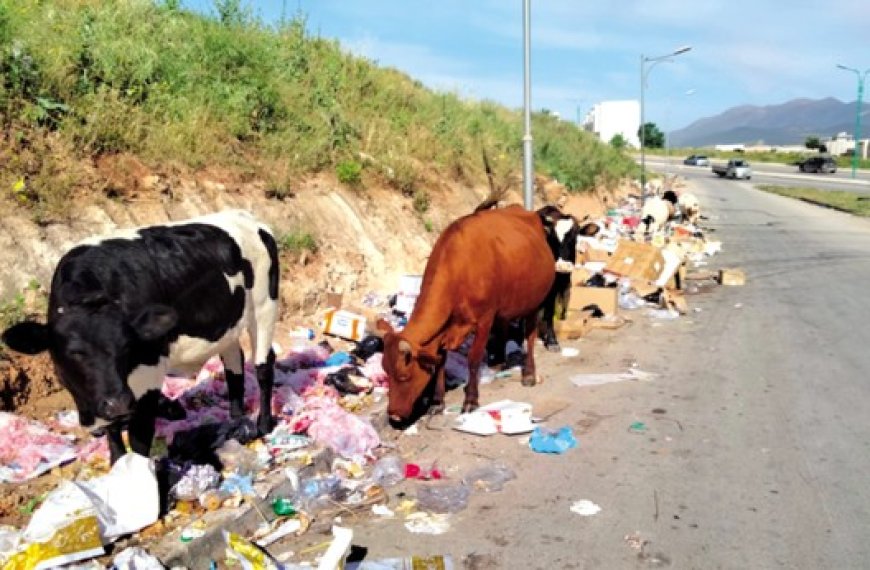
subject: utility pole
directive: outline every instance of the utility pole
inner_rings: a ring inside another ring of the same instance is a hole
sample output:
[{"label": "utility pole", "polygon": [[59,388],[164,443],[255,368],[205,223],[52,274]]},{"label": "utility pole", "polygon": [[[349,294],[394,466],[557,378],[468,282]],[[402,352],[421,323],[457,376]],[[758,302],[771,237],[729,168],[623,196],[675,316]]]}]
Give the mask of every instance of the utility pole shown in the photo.
[{"label": "utility pole", "polygon": [[[654,66],[663,61],[672,61],[673,57],[687,52],[691,50],[691,46],[683,46],[668,54],[660,56],[649,58],[641,54],[640,61],[640,74],[641,84],[640,111],[641,119],[640,134],[641,156],[641,203],[645,204],[645,190],[646,180],[645,157],[645,96],[646,78]],[[652,63],[647,70],[646,63]]]},{"label": "utility pole", "polygon": [[861,145],[861,126],[862,104],[864,84],[866,78],[870,71],[870,67],[862,73],[857,69],[851,68],[837,63],[837,68],[844,70],[851,71],[856,74],[858,81],[858,87],[856,107],[856,114],[854,138],[855,144],[852,157],[852,163],[851,178],[856,178],[856,173]]},{"label": "utility pole", "polygon": [[527,210],[532,210],[534,206],[533,199],[533,140],[531,130],[531,71],[530,4],[530,0],[523,0],[524,50],[524,126],[523,147],[523,173],[524,205]]}]

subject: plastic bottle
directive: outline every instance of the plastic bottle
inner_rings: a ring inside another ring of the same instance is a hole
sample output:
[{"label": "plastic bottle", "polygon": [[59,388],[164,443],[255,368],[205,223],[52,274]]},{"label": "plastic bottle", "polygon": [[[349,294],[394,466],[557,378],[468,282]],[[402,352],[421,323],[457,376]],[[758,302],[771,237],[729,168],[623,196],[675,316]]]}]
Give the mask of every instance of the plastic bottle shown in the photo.
[{"label": "plastic bottle", "polygon": [[375,482],[383,487],[391,487],[397,484],[405,478],[405,463],[399,456],[393,455],[387,455],[377,461],[372,472],[372,478]]},{"label": "plastic bottle", "polygon": [[297,327],[289,332],[289,337],[296,339],[313,340],[315,336],[315,333],[313,329],[305,327]]}]

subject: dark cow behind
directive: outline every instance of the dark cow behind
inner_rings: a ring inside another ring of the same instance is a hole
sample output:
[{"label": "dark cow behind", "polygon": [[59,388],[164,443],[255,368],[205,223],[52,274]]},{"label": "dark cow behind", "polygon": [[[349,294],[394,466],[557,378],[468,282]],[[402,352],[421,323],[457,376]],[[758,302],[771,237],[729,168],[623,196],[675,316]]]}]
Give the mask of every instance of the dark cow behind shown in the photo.
[{"label": "dark cow behind", "polygon": [[554,283],[542,308],[543,343],[549,351],[560,351],[560,346],[555,333],[554,322],[557,304],[560,308],[560,319],[566,319],[572,284],[571,277],[576,262],[577,240],[578,236],[593,236],[600,230],[596,223],[580,224],[575,217],[565,213],[555,206],[545,206],[537,211],[544,225],[548,244],[556,260]]},{"label": "dark cow behind", "polygon": [[145,227],[83,242],[66,253],[58,263],[52,280],[46,325],[25,321],[6,330],[1,337],[11,349],[31,355],[48,349],[61,384],[70,392],[76,404],[81,425],[94,430],[106,427],[113,464],[125,451],[120,432],[126,423],[133,452],[149,455],[162,382],[168,371],[196,372],[210,356],[220,355],[225,366],[231,414],[237,418],[244,414],[243,354],[238,340],[245,330],[249,333],[260,391],[259,431],[268,432],[272,428],[271,404],[275,356],[271,346],[277,307],[279,272],[277,248],[271,232],[246,211],[227,211],[176,223]]},{"label": "dark cow behind", "polygon": [[474,340],[467,354],[469,376],[462,410],[466,413],[478,407],[479,371],[490,330],[494,327],[506,329],[509,322],[516,319],[523,320],[527,347],[522,380],[524,385],[535,385],[536,377],[533,347],[537,336],[538,311],[553,283],[555,259],[548,245],[540,216],[516,206],[493,210],[481,209],[452,223],[439,237],[434,246],[425,269],[420,294],[407,326],[398,333],[385,321],[378,321],[379,329],[385,333],[383,366],[390,380],[388,415],[393,422],[402,423],[412,416],[415,404],[434,378],[434,410],[442,408],[445,389],[444,365],[447,351],[457,349],[473,332]]}]

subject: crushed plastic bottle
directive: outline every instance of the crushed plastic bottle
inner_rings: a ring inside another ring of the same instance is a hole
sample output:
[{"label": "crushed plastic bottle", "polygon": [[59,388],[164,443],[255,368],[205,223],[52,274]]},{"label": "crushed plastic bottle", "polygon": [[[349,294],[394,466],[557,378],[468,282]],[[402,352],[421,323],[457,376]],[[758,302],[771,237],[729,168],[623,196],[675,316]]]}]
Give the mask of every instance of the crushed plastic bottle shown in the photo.
[{"label": "crushed plastic bottle", "polygon": [[428,484],[419,486],[417,492],[417,505],[420,510],[436,513],[455,513],[464,510],[467,506],[470,493],[470,489],[465,484],[440,484],[434,485]]},{"label": "crushed plastic bottle", "polygon": [[405,479],[405,463],[398,455],[388,455],[378,460],[372,471],[372,478],[374,482],[386,488],[394,486]]}]

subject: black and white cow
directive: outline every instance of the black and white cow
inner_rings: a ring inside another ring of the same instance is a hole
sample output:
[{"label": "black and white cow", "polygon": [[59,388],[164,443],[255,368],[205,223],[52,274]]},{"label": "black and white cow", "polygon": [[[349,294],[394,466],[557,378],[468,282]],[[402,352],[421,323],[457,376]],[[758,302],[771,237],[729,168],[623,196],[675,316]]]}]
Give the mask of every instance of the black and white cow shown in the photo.
[{"label": "black and white cow", "polygon": [[113,463],[125,452],[121,431],[126,423],[133,452],[149,455],[161,386],[167,371],[196,372],[210,356],[220,355],[225,366],[231,415],[238,418],[244,414],[243,356],[239,340],[245,329],[250,337],[260,394],[259,430],[264,433],[272,429],[271,401],[275,355],[271,346],[277,311],[279,272],[277,245],[269,229],[247,212],[233,210],[178,222],[135,229],[82,242],[64,255],[56,267],[51,286],[47,323],[24,322],[5,330],[1,338],[12,350],[33,355],[48,349],[61,383],[71,394],[77,406],[81,425],[94,430],[106,428]]},{"label": "black and white cow", "polygon": [[563,318],[564,318],[571,286],[571,276],[576,260],[577,239],[579,226],[577,220],[572,216],[564,213],[558,208],[554,206],[545,206],[537,211],[543,222],[547,235],[547,241],[556,260],[555,270],[556,274],[555,280],[542,308],[543,341],[546,348],[551,351],[559,351],[560,347],[555,334],[554,323],[557,302],[561,305]]}]

